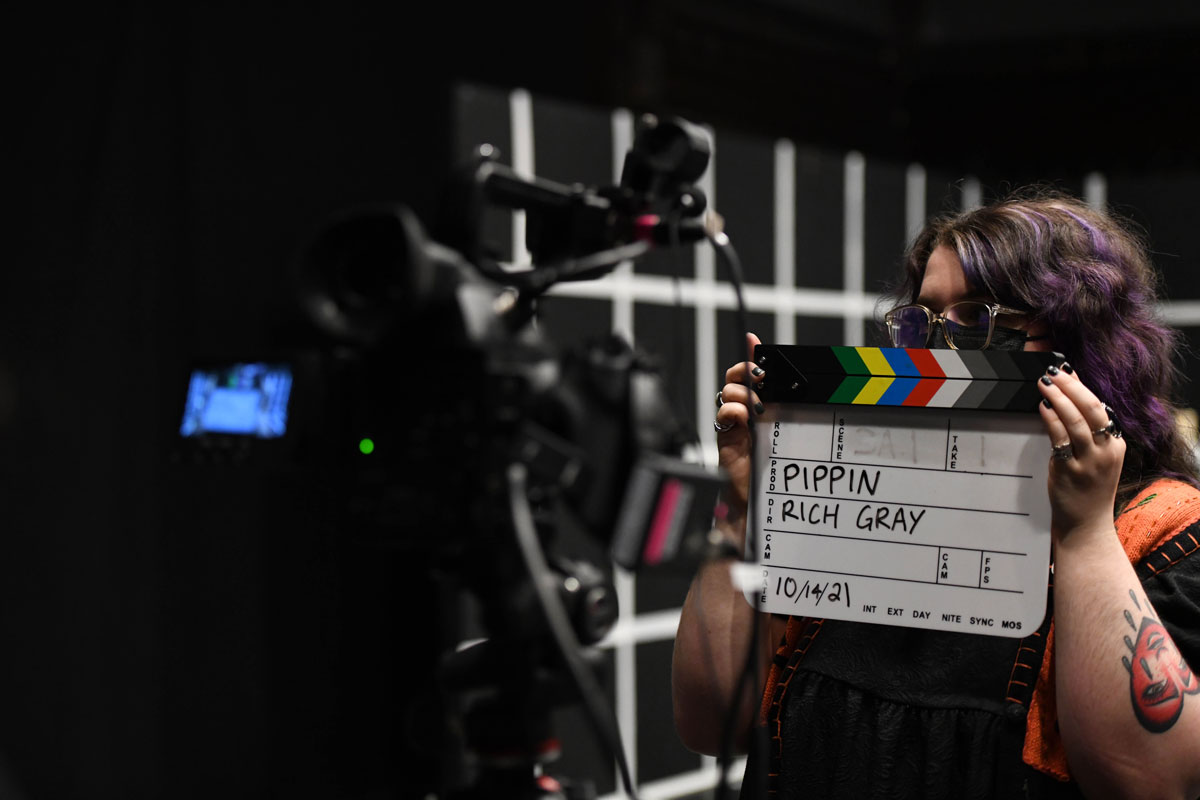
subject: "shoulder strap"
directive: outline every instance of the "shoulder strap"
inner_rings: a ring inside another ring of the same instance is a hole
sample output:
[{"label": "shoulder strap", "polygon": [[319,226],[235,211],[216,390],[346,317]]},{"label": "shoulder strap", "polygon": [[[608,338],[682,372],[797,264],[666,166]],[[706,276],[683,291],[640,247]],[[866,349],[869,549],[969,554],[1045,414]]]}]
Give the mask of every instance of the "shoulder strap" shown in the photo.
[{"label": "shoulder strap", "polygon": [[769,667],[761,703],[759,718],[759,724],[767,724],[770,717],[771,705],[777,694],[783,672],[796,649],[803,633],[815,622],[817,627],[809,633],[809,639],[818,630],[820,621],[809,618],[789,616],[784,634],[777,647]]},{"label": "shoulder strap", "polygon": [[1200,491],[1190,485],[1180,481],[1164,479],[1153,483],[1133,500],[1115,519],[1116,529],[1131,563],[1137,563],[1169,537],[1175,535],[1200,518]]},{"label": "shoulder strap", "polygon": [[789,616],[785,632],[772,660],[762,701],[759,722],[765,729],[767,738],[765,758],[766,770],[766,795],[770,798],[778,797],[783,747],[782,740],[781,711],[786,693],[797,666],[821,628],[823,619]]}]

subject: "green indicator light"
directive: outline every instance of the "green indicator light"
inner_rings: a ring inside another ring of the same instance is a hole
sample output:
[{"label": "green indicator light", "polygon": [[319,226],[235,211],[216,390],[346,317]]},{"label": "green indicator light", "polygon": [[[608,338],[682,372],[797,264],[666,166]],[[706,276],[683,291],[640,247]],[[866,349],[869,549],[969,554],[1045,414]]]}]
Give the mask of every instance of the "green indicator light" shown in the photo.
[{"label": "green indicator light", "polygon": [[364,438],[359,443],[359,449],[362,454],[370,454],[375,450],[375,445],[372,439],[368,438]]}]

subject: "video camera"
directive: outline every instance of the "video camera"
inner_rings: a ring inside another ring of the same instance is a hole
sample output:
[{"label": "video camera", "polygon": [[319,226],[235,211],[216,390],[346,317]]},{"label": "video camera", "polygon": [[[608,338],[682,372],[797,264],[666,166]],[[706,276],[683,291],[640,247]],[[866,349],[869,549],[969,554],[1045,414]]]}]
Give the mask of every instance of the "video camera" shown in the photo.
[{"label": "video camera", "polygon": [[[673,413],[662,374],[653,359],[616,336],[560,351],[532,323],[542,296],[558,282],[596,279],[653,248],[703,240],[715,223],[695,182],[708,166],[711,151],[704,131],[682,119],[641,118],[618,186],[570,186],[516,174],[485,144],[452,179],[432,237],[408,208],[398,205],[355,208],[332,219],[306,243],[298,260],[299,300],[319,347],[288,363],[210,364],[194,371],[182,434],[208,452],[238,452],[249,441],[273,443],[283,457],[319,465],[348,535],[406,551],[477,598],[485,637],[446,656],[441,679],[458,704],[461,733],[473,779],[455,788],[465,798],[485,784],[490,796],[529,795],[532,768],[549,758],[548,707],[583,701],[617,762],[624,763],[598,695],[580,646],[599,642],[616,621],[616,602],[608,568],[559,552],[558,533],[570,526],[601,546],[627,571],[674,564],[689,569],[715,550],[710,520],[723,475],[681,458],[694,433]],[[485,216],[496,209],[525,212],[529,265],[506,264],[484,240]],[[307,435],[288,437],[294,424]]]}]

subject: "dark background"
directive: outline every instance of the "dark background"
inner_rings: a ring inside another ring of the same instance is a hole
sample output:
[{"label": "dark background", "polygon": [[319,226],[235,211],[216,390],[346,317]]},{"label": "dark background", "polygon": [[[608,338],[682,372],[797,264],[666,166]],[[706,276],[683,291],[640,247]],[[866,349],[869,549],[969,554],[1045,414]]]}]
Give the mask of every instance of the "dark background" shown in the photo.
[{"label": "dark background", "polygon": [[411,700],[428,691],[430,666],[447,632],[436,585],[419,559],[354,549],[320,525],[329,511],[311,476],[261,459],[201,466],[173,459],[184,375],[193,359],[269,351],[296,320],[292,269],[299,244],[331,213],[361,202],[398,201],[433,219],[454,145],[453,89],[462,80],[598,106],[681,114],[736,134],[776,137],[979,176],[986,186],[1102,170],[1124,210],[1146,225],[1174,300],[1200,299],[1195,202],[1200,192],[1200,156],[1191,119],[1200,87],[1200,8],[1181,2],[1008,2],[985,9],[949,0],[852,3],[629,1],[421,8],[410,5],[285,8],[233,4],[178,9],[64,8],[18,13],[8,31],[15,58],[9,99],[11,226],[0,307],[0,793],[14,798],[357,797],[415,797],[436,778],[437,742],[408,735],[422,721]]}]

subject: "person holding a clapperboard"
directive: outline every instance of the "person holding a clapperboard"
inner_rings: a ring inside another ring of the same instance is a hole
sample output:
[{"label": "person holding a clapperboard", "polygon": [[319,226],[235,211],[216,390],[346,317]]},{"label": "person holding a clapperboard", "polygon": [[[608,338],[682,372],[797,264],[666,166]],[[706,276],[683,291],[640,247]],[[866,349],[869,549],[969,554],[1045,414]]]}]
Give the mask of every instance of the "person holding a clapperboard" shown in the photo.
[{"label": "person holding a clapperboard", "polygon": [[[1175,425],[1172,404],[1178,335],[1156,319],[1156,277],[1145,246],[1131,225],[1056,191],[1024,190],[991,205],[932,220],[910,246],[886,321],[888,344],[919,357],[946,348],[962,351],[1044,351],[1048,369],[1026,383],[1044,429],[1048,492],[1050,570],[1045,621],[1013,637],[757,612],[727,561],[703,565],[685,601],[675,644],[672,685],[676,728],[686,746],[702,753],[750,752],[742,796],[801,797],[1029,797],[1200,798],[1200,674],[1200,556],[1200,483],[1191,450]],[[749,334],[751,359],[728,369],[715,416],[721,464],[731,476],[716,526],[744,552],[752,481],[752,425],[765,408],[748,385],[770,380],[771,372],[753,360],[757,338]],[[1040,448],[1037,426],[1026,440]],[[759,664],[758,675],[746,675],[746,664]]]}]

